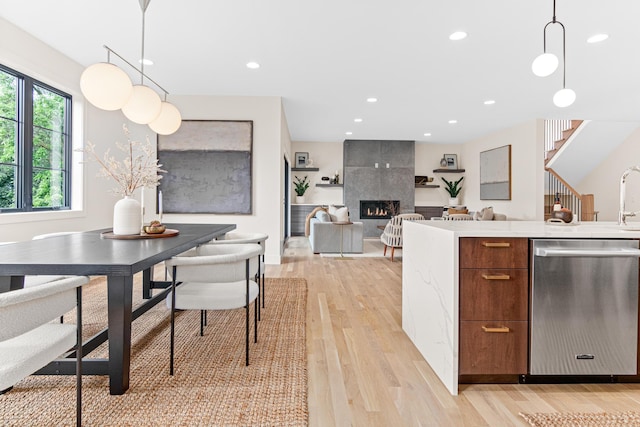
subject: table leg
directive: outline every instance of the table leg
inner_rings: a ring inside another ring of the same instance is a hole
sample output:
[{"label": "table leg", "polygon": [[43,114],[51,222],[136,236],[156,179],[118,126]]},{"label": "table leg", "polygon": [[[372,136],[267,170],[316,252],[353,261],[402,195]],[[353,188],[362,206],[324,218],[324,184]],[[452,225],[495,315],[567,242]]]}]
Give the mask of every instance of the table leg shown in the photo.
[{"label": "table leg", "polygon": [[132,304],[133,276],[108,276],[108,324],[110,395],[120,395],[125,393],[129,386],[131,343]]}]

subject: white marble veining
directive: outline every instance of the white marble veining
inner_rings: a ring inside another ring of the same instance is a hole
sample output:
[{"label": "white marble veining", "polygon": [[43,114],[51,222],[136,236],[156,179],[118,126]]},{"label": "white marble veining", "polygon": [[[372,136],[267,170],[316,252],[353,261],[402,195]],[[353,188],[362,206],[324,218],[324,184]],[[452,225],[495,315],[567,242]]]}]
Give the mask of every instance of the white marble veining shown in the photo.
[{"label": "white marble veining", "polygon": [[515,237],[540,238],[640,238],[640,226],[619,227],[615,222],[593,222],[564,225],[555,225],[537,221],[419,221],[403,223],[403,255],[402,324],[403,329],[453,396],[458,394],[459,287],[458,264],[459,237]]}]

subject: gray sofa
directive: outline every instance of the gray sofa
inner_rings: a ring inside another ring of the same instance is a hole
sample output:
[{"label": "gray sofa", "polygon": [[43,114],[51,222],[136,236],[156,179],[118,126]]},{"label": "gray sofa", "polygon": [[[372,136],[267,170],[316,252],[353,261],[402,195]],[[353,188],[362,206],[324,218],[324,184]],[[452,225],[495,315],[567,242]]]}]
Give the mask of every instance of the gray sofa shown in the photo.
[{"label": "gray sofa", "polygon": [[309,239],[313,253],[340,253],[341,249],[340,244],[342,238],[342,253],[363,253],[363,222],[356,222],[346,225],[338,225],[326,220],[321,220],[313,216],[310,220],[310,228]]}]

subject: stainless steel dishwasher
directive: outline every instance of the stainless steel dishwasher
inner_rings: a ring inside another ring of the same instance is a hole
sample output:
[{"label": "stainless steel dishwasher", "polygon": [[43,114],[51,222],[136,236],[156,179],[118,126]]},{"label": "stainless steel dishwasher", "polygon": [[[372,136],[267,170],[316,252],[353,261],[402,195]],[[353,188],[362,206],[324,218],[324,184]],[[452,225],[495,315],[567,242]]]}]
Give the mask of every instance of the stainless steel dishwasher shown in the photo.
[{"label": "stainless steel dishwasher", "polygon": [[565,240],[533,239],[530,360],[530,375],[624,375],[637,374],[638,296],[639,247],[638,241],[632,240],[569,239]]}]

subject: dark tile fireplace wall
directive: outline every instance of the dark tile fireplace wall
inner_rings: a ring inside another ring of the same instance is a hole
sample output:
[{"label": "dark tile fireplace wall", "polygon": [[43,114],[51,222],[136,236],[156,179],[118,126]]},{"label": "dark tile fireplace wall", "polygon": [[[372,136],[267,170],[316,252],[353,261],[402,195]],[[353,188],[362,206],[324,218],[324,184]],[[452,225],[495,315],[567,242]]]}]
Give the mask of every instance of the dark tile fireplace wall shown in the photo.
[{"label": "dark tile fireplace wall", "polygon": [[415,141],[371,140],[345,140],[343,146],[344,204],[349,208],[351,221],[362,221],[364,226],[364,237],[380,237],[381,231],[378,226],[387,224],[388,219],[361,219],[360,214],[360,200],[398,200],[400,205],[400,213],[415,212]]}]

